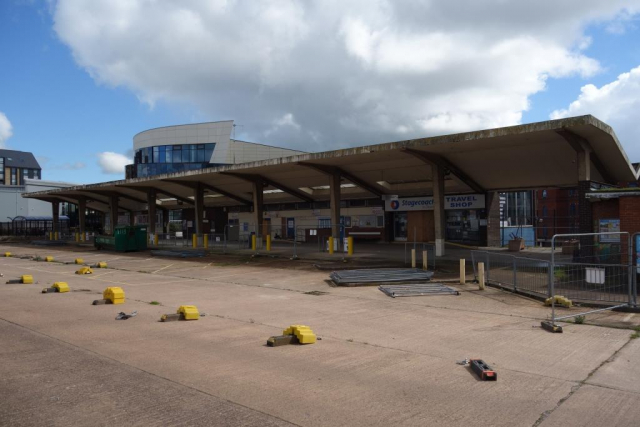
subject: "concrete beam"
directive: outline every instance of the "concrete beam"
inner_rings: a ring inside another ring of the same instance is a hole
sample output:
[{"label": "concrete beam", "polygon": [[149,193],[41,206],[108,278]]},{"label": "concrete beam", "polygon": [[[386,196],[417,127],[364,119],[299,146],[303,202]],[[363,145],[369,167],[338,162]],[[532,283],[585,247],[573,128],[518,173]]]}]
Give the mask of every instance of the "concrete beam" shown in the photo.
[{"label": "concrete beam", "polygon": [[382,197],[382,195],[387,193],[367,183],[358,177],[349,172],[348,172],[341,168],[332,166],[321,165],[305,162],[299,162],[296,164],[307,167],[328,175],[332,176],[337,174],[359,187],[369,192],[378,197]]},{"label": "concrete beam", "polygon": [[252,205],[252,201],[245,199],[241,197],[228,192],[219,188],[206,183],[202,182],[171,180],[166,179],[162,181],[164,181],[172,183],[177,185],[181,185],[188,188],[195,188],[196,184],[201,184],[202,188],[210,191],[224,196],[236,201],[240,203],[248,206]]},{"label": "concrete beam", "polygon": [[89,190],[83,190],[84,192],[89,193],[106,196],[117,196],[121,199],[125,199],[133,201],[144,204],[148,203],[145,199],[132,196],[114,191],[108,190],[103,190],[91,189]]},{"label": "concrete beam", "polygon": [[400,151],[419,159],[433,168],[440,167],[448,170],[466,185],[478,193],[484,193],[487,191],[473,179],[443,156],[412,149],[405,148]]},{"label": "concrete beam", "polygon": [[117,187],[129,188],[146,194],[150,189],[155,189],[158,194],[163,194],[170,197],[182,202],[190,205],[194,205],[194,201],[190,199],[183,197],[167,191],[167,190],[159,188],[149,186],[149,187],[136,186],[130,185],[118,184]]},{"label": "concrete beam", "polygon": [[263,183],[278,189],[293,196],[302,200],[306,202],[312,203],[314,199],[310,197],[303,192],[299,190],[289,187],[265,177],[260,175],[254,174],[243,174],[226,172],[222,172],[223,175],[233,176],[246,181],[252,183],[258,180]]},{"label": "concrete beam", "polygon": [[616,180],[608,172],[600,159],[595,153],[588,141],[580,136],[568,130],[564,129],[556,131],[576,152],[577,156],[578,170],[578,182],[587,181],[591,181],[591,172],[590,168],[592,163],[596,170],[607,184],[617,184]]},{"label": "concrete beam", "polygon": [[435,238],[435,256],[439,257],[445,255],[445,223],[444,200],[444,166],[436,165],[432,167],[433,194],[434,204],[434,216]]}]

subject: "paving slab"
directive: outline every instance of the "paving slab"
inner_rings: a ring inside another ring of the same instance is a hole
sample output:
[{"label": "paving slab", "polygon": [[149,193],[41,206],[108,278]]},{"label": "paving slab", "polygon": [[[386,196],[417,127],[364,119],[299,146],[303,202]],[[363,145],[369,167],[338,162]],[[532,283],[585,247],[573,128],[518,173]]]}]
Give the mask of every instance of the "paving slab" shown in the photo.
[{"label": "paving slab", "polygon": [[161,377],[46,336],[0,320],[0,402],[0,426],[34,426],[39,425],[58,426],[81,425],[104,426],[212,426],[288,426],[292,424]]},{"label": "paving slab", "polygon": [[640,338],[632,340],[588,379],[587,383],[597,385],[608,387],[631,392],[639,394],[638,398],[640,402]]},{"label": "paving slab", "polygon": [[584,385],[573,394],[538,425],[542,427],[591,426],[621,427],[628,427],[640,425],[640,394],[588,385]]}]

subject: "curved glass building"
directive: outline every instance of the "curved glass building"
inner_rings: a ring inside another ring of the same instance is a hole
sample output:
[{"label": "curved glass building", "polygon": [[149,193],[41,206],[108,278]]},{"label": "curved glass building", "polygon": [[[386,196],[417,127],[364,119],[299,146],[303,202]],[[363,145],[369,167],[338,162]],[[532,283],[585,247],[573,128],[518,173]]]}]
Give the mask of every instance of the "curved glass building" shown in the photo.
[{"label": "curved glass building", "polygon": [[126,178],[144,177],[221,165],[233,164],[291,156],[303,153],[298,151],[230,139],[233,129],[233,120],[215,122],[162,127],[141,132],[134,136],[133,140],[134,150],[134,164],[126,166]]}]

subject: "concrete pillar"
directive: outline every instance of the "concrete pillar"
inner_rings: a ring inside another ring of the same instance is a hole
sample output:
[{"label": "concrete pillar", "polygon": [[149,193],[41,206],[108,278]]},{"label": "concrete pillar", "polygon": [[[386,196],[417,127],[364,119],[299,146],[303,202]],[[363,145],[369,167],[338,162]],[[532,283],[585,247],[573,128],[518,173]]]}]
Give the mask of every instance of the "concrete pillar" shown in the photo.
[{"label": "concrete pillar", "polygon": [[[578,208],[579,220],[579,233],[589,233],[596,232],[593,228],[593,220],[591,207],[591,203],[587,200],[586,195],[591,190],[591,182],[590,169],[591,171],[590,151],[586,149],[577,152],[578,192],[579,204]],[[593,253],[593,238],[589,236],[584,236],[580,238],[581,247],[579,257],[581,258],[574,260],[577,262],[591,262],[591,257]]]},{"label": "concrete pillar", "polygon": [[252,182],[253,202],[254,223],[256,227],[255,233],[258,238],[262,235],[261,231],[261,227],[263,220],[263,188],[264,188],[262,180],[257,180]]},{"label": "concrete pillar", "polygon": [[443,167],[435,165],[431,165],[432,173],[433,192],[434,204],[434,216],[435,238],[435,256],[444,256],[445,252],[445,225],[444,202],[444,171]]},{"label": "concrete pillar", "polygon": [[115,231],[115,227],[117,226],[118,220],[118,215],[119,205],[118,207],[119,200],[118,196],[110,196],[109,200],[110,202],[110,211],[111,231],[111,235],[114,235]]},{"label": "concrete pillar", "polygon": [[168,234],[170,232],[169,221],[169,212],[168,210],[163,208],[162,211],[162,216],[163,232]]},{"label": "concrete pillar", "polygon": [[203,246],[204,221],[204,190],[200,183],[194,188],[194,192],[195,228],[195,232],[197,236],[197,240],[198,246]]},{"label": "concrete pillar", "polygon": [[331,223],[332,227],[331,236],[335,239],[340,239],[340,216],[341,188],[340,189],[341,181],[341,176],[338,174],[331,175],[330,190],[330,201]]},{"label": "concrete pillar", "polygon": [[486,239],[486,245],[492,247],[501,247],[500,214],[500,193],[496,192],[488,192],[485,197],[486,203],[487,218]]},{"label": "concrete pillar", "polygon": [[85,241],[86,233],[85,235],[86,229],[86,199],[80,198],[77,205],[78,209],[79,226],[79,230],[81,235],[81,241]]},{"label": "concrete pillar", "polygon": [[59,238],[60,226],[59,219],[60,205],[58,201],[55,201],[51,203],[52,205],[52,230],[54,233],[54,237],[57,232]]},{"label": "concrete pillar", "polygon": [[147,193],[148,215],[148,231],[149,235],[153,236],[156,232],[155,227],[156,229],[156,189],[150,189]]}]

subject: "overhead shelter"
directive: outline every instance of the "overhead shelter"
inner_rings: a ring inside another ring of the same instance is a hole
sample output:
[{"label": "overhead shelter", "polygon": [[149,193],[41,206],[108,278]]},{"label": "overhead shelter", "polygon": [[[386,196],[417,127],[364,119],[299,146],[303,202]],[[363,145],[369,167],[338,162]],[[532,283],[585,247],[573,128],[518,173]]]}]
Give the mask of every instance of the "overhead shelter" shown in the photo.
[{"label": "overhead shelter", "polygon": [[22,196],[51,201],[85,201],[88,208],[105,211],[111,209],[113,217],[121,209],[132,211],[147,210],[148,203],[155,199],[154,207],[169,209],[196,207],[196,233],[202,233],[202,208],[245,205],[253,206],[256,224],[261,223],[263,204],[273,203],[331,201],[332,223],[339,221],[339,200],[396,196],[403,197],[434,195],[437,254],[443,254],[442,212],[444,196],[450,194],[489,193],[549,187],[577,187],[589,192],[589,183],[598,182],[613,185],[619,182],[635,181],[638,177],[611,127],[589,115],[523,125],[372,145],[231,165],[73,187],[27,194]]}]

